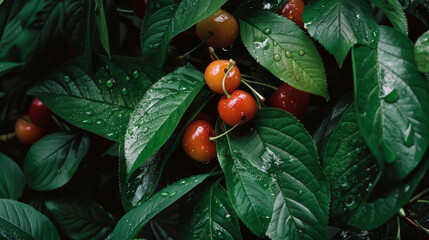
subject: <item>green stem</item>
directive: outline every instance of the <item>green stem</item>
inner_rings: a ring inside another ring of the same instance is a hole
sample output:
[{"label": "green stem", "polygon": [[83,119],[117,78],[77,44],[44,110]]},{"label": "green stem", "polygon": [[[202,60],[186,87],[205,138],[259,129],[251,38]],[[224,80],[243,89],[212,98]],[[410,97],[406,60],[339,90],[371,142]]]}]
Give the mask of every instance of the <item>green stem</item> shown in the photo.
[{"label": "green stem", "polygon": [[[274,90],[277,90],[278,88],[274,86],[264,83],[250,80],[243,78],[242,77],[242,82],[243,80],[246,81],[248,83],[250,83],[263,86],[268,87]],[[244,77],[243,75],[240,76]]]},{"label": "green stem", "polygon": [[132,14],[134,14],[134,11],[132,10],[117,8],[116,9],[117,11],[121,13]]},{"label": "green stem", "polygon": [[215,58],[217,60],[219,60],[219,58],[216,53],[213,47],[210,46],[209,49],[211,55],[213,56],[212,59],[213,60],[214,60],[213,57]]},{"label": "green stem", "polygon": [[419,226],[420,229],[424,231],[428,236],[429,234],[429,230],[424,227],[415,219],[413,220],[415,224]]},{"label": "green stem", "polygon": [[250,84],[247,83],[245,79],[242,79],[242,82],[252,91],[254,95],[262,101],[264,102],[265,100],[265,98],[252,87],[251,88]]},{"label": "green stem", "polygon": [[206,38],[202,41],[196,46],[192,49],[186,53],[180,56],[176,57],[176,60],[179,60],[186,57],[187,56],[191,53],[195,51],[197,49],[203,44],[211,37],[213,36],[213,33],[211,32],[209,32]]},{"label": "green stem", "polygon": [[231,97],[230,96],[226,90],[225,85],[226,79],[231,70],[235,67],[235,62],[231,59],[228,61],[230,62],[229,67],[222,80],[222,88],[227,98]]},{"label": "green stem", "polygon": [[246,78],[250,79],[248,78],[255,80],[260,81],[260,79],[251,75],[241,74],[242,77]]},{"label": "green stem", "polygon": [[400,235],[401,237],[400,223],[400,219],[398,215],[397,217],[397,225],[398,231],[397,229],[397,234],[396,238],[399,240],[401,239]]},{"label": "green stem", "polygon": [[413,220],[407,217],[404,217],[405,220],[413,226],[418,229],[422,230],[424,232],[429,235],[429,230],[425,228],[416,220],[415,219]]},{"label": "green stem", "polygon": [[429,188],[427,189],[426,189],[421,192],[415,196],[411,199],[409,201],[410,203],[415,201],[422,197],[424,195],[429,192]]},{"label": "green stem", "polygon": [[226,131],[223,133],[214,137],[209,137],[209,141],[213,141],[217,139],[222,137],[230,132],[240,125],[243,121],[245,117],[243,117],[238,123],[231,128]]},{"label": "green stem", "polygon": [[415,202],[419,203],[429,203],[429,200],[420,200],[420,199]]}]

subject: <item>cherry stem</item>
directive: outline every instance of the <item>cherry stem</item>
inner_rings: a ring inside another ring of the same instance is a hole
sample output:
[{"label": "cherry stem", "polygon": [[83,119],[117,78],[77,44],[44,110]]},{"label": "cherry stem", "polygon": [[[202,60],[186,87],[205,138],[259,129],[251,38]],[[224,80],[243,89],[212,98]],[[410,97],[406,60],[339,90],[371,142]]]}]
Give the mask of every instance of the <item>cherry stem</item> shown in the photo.
[{"label": "cherry stem", "polygon": [[230,96],[226,90],[225,85],[226,79],[231,70],[235,67],[236,63],[231,58],[229,61],[229,67],[224,76],[222,82],[222,88],[227,98],[231,97]]},{"label": "cherry stem", "polygon": [[126,9],[116,8],[117,11],[121,13],[132,14],[134,14],[134,11],[132,10]]},{"label": "cherry stem", "polygon": [[397,239],[400,239],[401,232],[400,225],[400,219],[398,215],[397,217],[397,230],[398,228],[397,233]]},{"label": "cherry stem", "polygon": [[176,57],[176,61],[181,60],[183,58],[184,58],[197,49],[203,44],[211,37],[214,35],[212,32],[209,32],[206,38],[202,41],[196,46],[192,49],[186,53],[180,56]]},{"label": "cherry stem", "polygon": [[429,200],[418,200],[415,202],[420,203],[429,203]]},{"label": "cherry stem", "polygon": [[428,193],[429,193],[429,188],[427,189],[426,189],[421,192],[415,196],[411,199],[408,201],[411,203],[419,199],[424,195]]},{"label": "cherry stem", "polygon": [[16,135],[16,133],[14,132],[10,133],[0,135],[0,142],[8,142],[8,141],[13,139]]},{"label": "cherry stem", "polygon": [[262,101],[264,102],[265,100],[265,98],[252,87],[251,88],[250,84],[247,83],[247,80],[243,79],[242,80],[242,81],[254,94],[256,96]]},{"label": "cherry stem", "polygon": [[213,141],[217,139],[222,137],[227,134],[233,130],[241,124],[245,118],[245,116],[243,116],[243,118],[235,125],[234,126],[223,133],[214,137],[209,137],[209,141]]},{"label": "cherry stem", "polygon": [[264,83],[250,80],[242,77],[244,77],[245,76],[241,75],[242,78],[241,79],[247,81],[245,82],[250,83],[263,86],[266,87],[268,87],[272,89],[277,90],[277,88],[269,84]]},{"label": "cherry stem", "polygon": [[427,234],[428,236],[429,234],[429,230],[424,227],[416,220],[415,219],[411,219],[405,216],[406,217],[403,217],[406,221],[416,228],[421,230]]},{"label": "cherry stem", "polygon": [[210,46],[209,49],[210,54],[212,61],[216,60],[214,59],[219,60],[219,58],[216,53],[213,47]]}]

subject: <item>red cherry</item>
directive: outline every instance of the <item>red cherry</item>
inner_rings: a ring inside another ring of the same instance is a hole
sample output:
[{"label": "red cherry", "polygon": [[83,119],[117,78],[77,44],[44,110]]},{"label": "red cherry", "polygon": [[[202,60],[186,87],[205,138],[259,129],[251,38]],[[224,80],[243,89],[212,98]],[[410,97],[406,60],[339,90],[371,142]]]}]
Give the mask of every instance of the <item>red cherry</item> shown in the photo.
[{"label": "red cherry", "polygon": [[271,97],[270,102],[271,106],[277,108],[282,109],[292,114],[297,118],[300,118],[306,111],[309,105],[310,101],[310,95],[307,93],[299,90],[293,87],[286,83],[283,83],[278,89]]},{"label": "red cherry", "polygon": [[53,125],[53,121],[52,116],[51,118],[52,113],[46,106],[46,105],[42,103],[39,99],[35,98],[34,98],[29,108],[28,114],[31,122],[37,126],[43,128],[47,128]]},{"label": "red cherry", "polygon": [[294,22],[303,29],[304,29],[304,24],[302,18],[305,6],[303,0],[288,0],[277,12],[277,14],[282,15],[288,18]]},{"label": "red cherry", "polygon": [[244,91],[240,90],[235,90],[230,96],[229,98],[224,95],[221,97],[218,103],[218,112],[222,120],[227,124],[231,126],[234,126],[240,122],[244,118],[243,122],[239,125],[241,125],[251,120],[255,116],[257,109],[257,105],[255,99],[248,93]]},{"label": "red cherry", "polygon": [[197,120],[190,123],[186,129],[183,135],[182,144],[184,150],[188,156],[197,161],[202,162],[207,162],[215,158],[217,154],[215,141],[210,141],[209,138],[215,136],[215,132],[213,126],[209,122],[202,120]]},{"label": "red cherry", "polygon": [[15,132],[17,137],[20,141],[22,143],[26,145],[31,145],[37,141],[41,138],[46,134],[46,130],[44,128],[40,128],[33,124],[30,120],[28,116],[29,115],[24,115],[17,120],[15,124]]}]

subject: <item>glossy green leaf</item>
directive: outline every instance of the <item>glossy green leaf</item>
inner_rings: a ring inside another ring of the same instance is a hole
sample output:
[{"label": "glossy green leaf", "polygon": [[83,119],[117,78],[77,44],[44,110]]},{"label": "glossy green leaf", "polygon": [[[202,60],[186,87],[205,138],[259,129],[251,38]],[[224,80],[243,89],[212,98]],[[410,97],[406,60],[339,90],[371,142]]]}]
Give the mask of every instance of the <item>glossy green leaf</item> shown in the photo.
[{"label": "glossy green leaf", "polygon": [[355,209],[365,202],[373,188],[373,185],[378,175],[379,171],[376,161],[361,134],[357,120],[355,105],[353,104],[346,111],[328,141],[323,158],[323,164],[331,189],[331,218],[338,224],[343,225],[347,222],[349,211]]},{"label": "glossy green leaf", "polygon": [[402,7],[399,1],[397,0],[369,0],[382,10],[387,17],[388,17],[394,28],[406,35],[408,34],[408,25],[406,17]]},{"label": "glossy green leaf", "polygon": [[102,44],[102,45],[106,52],[109,57],[110,55],[110,49],[109,36],[106,18],[104,10],[104,7],[103,0],[96,0],[95,3],[95,20],[97,24],[100,35],[100,40]]},{"label": "glossy green leaf", "polygon": [[23,63],[9,62],[0,61],[0,76],[4,75],[10,71],[24,65]]},{"label": "glossy green leaf", "polygon": [[117,56],[112,56],[111,61],[103,57],[99,57],[102,65],[93,77],[86,70],[87,61],[82,58],[77,58],[69,61],[55,70],[54,72],[47,76],[45,81],[40,85],[30,90],[28,94],[35,96],[41,100],[46,106],[61,117],[74,125],[95,133],[111,140],[118,141],[120,137],[124,135],[126,130],[127,124],[132,112],[145,92],[152,84],[147,73],[154,72],[150,75],[156,76],[160,74],[156,68],[152,68],[150,64],[143,64],[139,60],[132,58]]},{"label": "glossy green leaf", "polygon": [[32,189],[40,191],[49,191],[60,187],[67,183],[71,179],[78,167],[81,161],[85,156],[89,150],[89,137],[78,133],[70,132],[59,132],[46,136],[32,145],[26,156],[24,166],[24,172],[27,179],[27,183]]},{"label": "glossy green leaf", "polygon": [[0,236],[4,234],[11,239],[54,240],[60,239],[59,235],[55,227],[46,216],[37,211],[32,207],[26,204],[12,200],[0,199],[0,232]]},{"label": "glossy green leaf", "polygon": [[303,16],[304,23],[310,36],[319,41],[324,48],[335,57],[339,66],[341,67],[351,47],[358,43],[365,45],[374,46],[378,37],[378,26],[372,15],[370,7],[367,1],[333,0],[320,0],[305,9]]},{"label": "glossy green leaf", "polygon": [[171,41],[175,36],[191,27],[198,22],[207,18],[214,14],[227,0],[184,0],[179,2],[171,0],[167,1],[157,1],[149,2],[148,7],[153,9],[147,11],[152,11],[156,8],[155,12],[144,19],[141,34],[141,43],[143,58],[148,61],[154,62],[161,67],[164,63],[168,48]]},{"label": "glossy green leaf", "polygon": [[[271,108],[266,108],[258,111],[254,119],[245,125],[216,140],[219,161],[225,174],[227,189],[233,206],[239,217],[254,234],[261,236],[265,234],[272,239],[323,239],[327,238],[328,211],[329,205],[329,187],[318,161],[318,155],[313,141],[302,125],[290,114],[282,110]],[[216,129],[217,134],[221,133],[221,123],[218,123]]]},{"label": "glossy green leaf", "polygon": [[329,101],[325,72],[322,60],[313,42],[297,25],[287,18],[270,12],[254,12],[239,19],[241,36],[244,44],[251,55],[263,66],[280,79],[298,89],[321,96]]},{"label": "glossy green leaf", "polygon": [[143,227],[156,215],[179,199],[181,197],[198,185],[208,177],[215,175],[216,173],[211,173],[209,174],[204,174],[187,178],[174,183],[160,191],[147,201],[129,212],[122,217],[114,229],[111,239],[115,240],[118,239],[122,240],[125,239],[134,239]]},{"label": "glossy green leaf", "polygon": [[418,70],[421,72],[428,72],[429,70],[429,31],[427,31],[418,38],[415,44],[414,49],[415,59],[417,66]]},{"label": "glossy green leaf", "polygon": [[125,137],[124,147],[126,160],[127,180],[128,181],[133,172],[147,161],[167,140],[178,124],[181,118],[198,93],[205,83],[204,78],[202,73],[192,67],[182,67],[162,78],[152,86],[143,97],[132,114]]},{"label": "glossy green leaf", "polygon": [[176,129],[170,136],[166,143],[141,166],[133,173],[128,181],[126,181],[126,162],[124,150],[124,141],[121,140],[119,166],[119,177],[121,196],[124,208],[127,212],[147,200],[153,193],[157,187],[165,164],[180,144],[182,139],[182,135],[189,120],[193,119],[206,105],[211,98],[210,95],[213,96],[211,91],[204,89],[202,89],[193,101]]},{"label": "glossy green leaf", "polygon": [[181,239],[208,239],[206,240],[223,239],[238,240],[242,239],[238,218],[225,190],[218,181],[206,187],[202,193],[198,194],[198,197],[189,203],[191,209],[186,209],[191,213],[191,217],[182,223],[189,227],[182,229]]},{"label": "glossy green leaf", "polygon": [[354,70],[355,98],[358,116],[358,121],[362,135],[376,158],[381,169],[391,181],[395,182],[405,178],[419,163],[427,147],[429,140],[428,136],[429,130],[428,126],[429,118],[429,90],[428,83],[418,71],[414,61],[413,44],[405,35],[391,28],[380,26],[380,38],[377,48],[373,49],[365,46],[361,46],[353,49],[352,56]]},{"label": "glossy green leaf", "polygon": [[376,228],[386,222],[398,212],[412,196],[420,181],[427,172],[429,165],[429,156],[425,155],[424,159],[406,179],[397,185],[393,185],[390,189],[383,189],[386,191],[381,194],[383,197],[378,198],[360,205],[359,207],[352,211],[348,221],[348,224],[353,227],[363,230],[368,230]]},{"label": "glossy green leaf", "polygon": [[61,233],[62,233],[71,239],[83,240],[84,239],[105,239],[112,231],[117,221],[114,216],[104,210],[102,206],[93,201],[65,200],[50,200],[45,202],[46,207],[52,220],[56,225]]},{"label": "glossy green leaf", "polygon": [[21,197],[25,186],[25,177],[20,167],[11,159],[7,156],[0,152],[0,198],[13,199],[15,200]]}]

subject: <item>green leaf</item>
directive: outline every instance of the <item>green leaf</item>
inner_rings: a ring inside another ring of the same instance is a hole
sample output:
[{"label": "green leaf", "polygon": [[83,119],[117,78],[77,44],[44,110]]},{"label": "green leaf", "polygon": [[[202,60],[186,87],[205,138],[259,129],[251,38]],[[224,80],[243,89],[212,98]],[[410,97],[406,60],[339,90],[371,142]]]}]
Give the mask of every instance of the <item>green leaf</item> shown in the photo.
[{"label": "green leaf", "polygon": [[87,61],[82,58],[77,58],[69,61],[55,70],[54,72],[47,76],[45,81],[31,90],[27,93],[38,98],[50,109],[64,119],[76,126],[97,134],[114,141],[118,141],[125,133],[128,121],[135,107],[145,92],[151,85],[150,77],[145,73],[155,72],[150,75],[157,76],[159,72],[156,68],[152,68],[150,64],[143,66],[140,60],[132,58],[117,56],[112,56],[111,61],[104,57],[100,57],[101,66],[93,77],[86,70]]},{"label": "green leaf", "polygon": [[72,178],[80,163],[87,153],[89,149],[89,137],[78,133],[70,132],[59,132],[46,136],[32,145],[26,156],[24,166],[24,171],[28,184],[32,189],[40,191],[49,191],[60,187],[64,185]]},{"label": "green leaf", "polygon": [[96,0],[95,3],[95,20],[97,24],[99,32],[100,32],[100,40],[108,56],[110,56],[110,51],[109,36],[106,18],[104,10],[103,0]]},{"label": "green leaf", "polygon": [[429,165],[429,156],[425,154],[425,158],[406,179],[399,184],[391,188],[393,189],[383,189],[386,191],[381,194],[383,197],[378,198],[366,203],[362,204],[352,212],[348,222],[350,226],[358,228],[362,230],[368,230],[376,228],[386,222],[398,212],[411,197],[418,185],[420,181],[427,172]]},{"label": "green leaf", "polygon": [[104,210],[102,206],[93,201],[63,200],[51,200],[44,203],[53,221],[61,232],[62,233],[71,239],[105,239],[112,231],[117,221],[114,216]]},{"label": "green leaf", "polygon": [[2,76],[9,72],[10,71],[24,65],[24,63],[8,62],[0,61],[0,76]]},{"label": "green leaf", "polygon": [[180,2],[170,0],[168,1],[154,1],[147,6],[153,9],[147,11],[154,11],[153,7],[157,9],[152,15],[145,17],[142,28],[141,35],[141,43],[143,58],[148,61],[155,62],[160,68],[163,64],[167,53],[168,47],[171,41],[175,36],[191,27],[195,24],[213,15],[227,0],[184,0]]},{"label": "green leaf", "polygon": [[236,17],[239,17],[249,11],[268,11],[275,12],[286,3],[286,0],[243,0],[239,6],[238,6],[233,15]]},{"label": "green leaf", "polygon": [[293,22],[287,18],[270,12],[255,12],[245,17],[239,19],[241,36],[244,44],[251,55],[263,66],[280,79],[298,89],[321,96],[329,101],[325,72],[322,60],[312,40]]},{"label": "green leaf", "polygon": [[15,200],[21,197],[25,186],[25,177],[22,171],[18,165],[14,161],[4,154],[0,153],[0,198],[13,199]]},{"label": "green leaf", "polygon": [[324,48],[335,57],[338,64],[341,67],[351,47],[358,43],[365,45],[374,46],[378,38],[378,25],[372,16],[370,7],[367,1],[333,0],[320,0],[305,9],[303,16],[304,23],[310,36],[319,41]]},{"label": "green leaf", "polygon": [[180,223],[190,227],[182,228],[182,231],[181,239],[226,239],[237,240],[242,239],[238,218],[225,190],[220,184],[218,181],[208,186],[206,186],[202,193],[198,194],[197,198],[192,200],[192,202],[185,205],[190,206],[187,211],[192,216]]},{"label": "green leaf", "polygon": [[359,125],[364,138],[378,162],[380,168],[392,182],[403,180],[418,164],[426,149],[429,140],[428,136],[429,108],[429,92],[428,83],[418,71],[414,61],[413,44],[405,35],[391,28],[380,26],[380,39],[376,49],[363,46],[353,48],[352,57],[354,70],[355,96]]},{"label": "green leaf", "polygon": [[372,190],[379,172],[377,163],[361,134],[357,121],[357,117],[355,105],[353,104],[346,111],[328,141],[323,158],[323,164],[331,189],[331,218],[338,224],[344,225],[347,221],[349,216],[349,211],[355,209],[365,202]]},{"label": "green leaf", "polygon": [[399,1],[397,0],[369,0],[381,9],[389,19],[392,24],[394,28],[406,35],[408,34],[408,25],[406,17],[401,5]]},{"label": "green leaf", "polygon": [[[313,141],[302,125],[290,114],[279,109],[266,108],[258,111],[253,120],[216,141],[219,160],[225,175],[228,194],[234,208],[240,218],[253,233],[259,236],[266,235],[272,239],[323,239],[327,238],[327,234],[329,199],[329,187],[318,161],[318,155]],[[217,134],[221,133],[221,124],[218,122],[216,129]]]},{"label": "green leaf", "polygon": [[46,216],[37,211],[32,207],[26,204],[15,201],[14,200],[0,199],[0,233],[4,233],[12,239],[16,239],[53,240],[60,239],[59,235],[56,229]]},{"label": "green leaf", "polygon": [[418,38],[415,44],[414,49],[414,56],[417,67],[420,72],[428,72],[429,70],[429,31],[427,31]]},{"label": "green leaf", "polygon": [[198,185],[205,179],[219,173],[211,173],[207,174],[204,174],[187,178],[174,183],[160,191],[147,201],[138,207],[132,210],[123,216],[118,223],[115,228],[112,235],[112,239],[131,239],[135,238],[141,229],[156,215],[179,199],[181,197]]},{"label": "green leaf", "polygon": [[186,110],[205,83],[203,74],[194,68],[188,67],[182,67],[162,78],[150,87],[149,91],[145,94],[132,114],[125,137],[124,147],[126,160],[127,181],[136,169],[145,163],[167,140],[173,132]]}]

